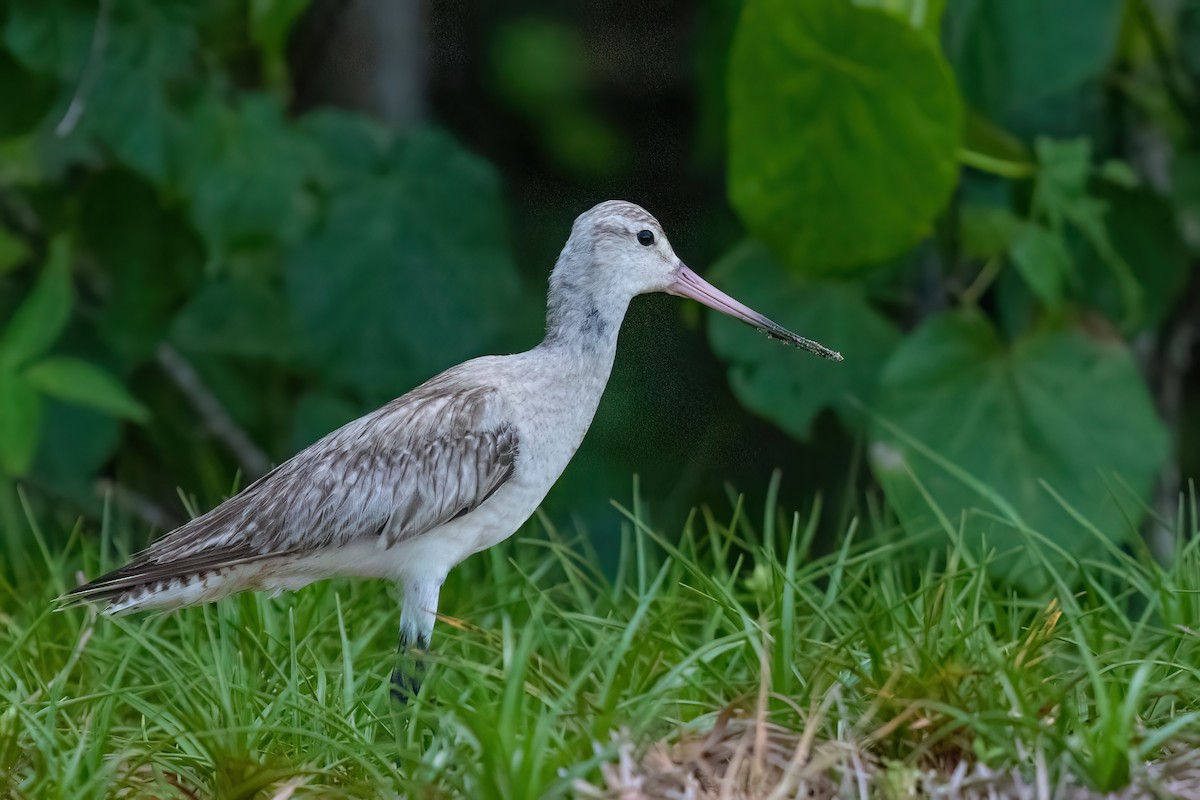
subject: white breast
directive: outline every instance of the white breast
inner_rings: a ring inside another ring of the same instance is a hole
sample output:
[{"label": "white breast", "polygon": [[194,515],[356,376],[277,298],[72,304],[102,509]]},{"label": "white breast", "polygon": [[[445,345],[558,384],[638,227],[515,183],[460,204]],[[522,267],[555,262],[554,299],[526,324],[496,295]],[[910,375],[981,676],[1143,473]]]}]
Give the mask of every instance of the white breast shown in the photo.
[{"label": "white breast", "polygon": [[519,433],[519,448],[513,475],[487,501],[468,514],[414,538],[385,549],[378,540],[351,543],[335,551],[314,554],[290,566],[287,584],[277,588],[293,590],[298,579],[306,583],[333,574],[355,577],[381,577],[409,582],[435,577],[440,581],[453,567],[472,554],[488,548],[513,535],[534,513],[579,447],[593,419],[612,366],[611,356],[590,363],[539,349],[516,355],[476,359],[471,365],[479,379],[499,388]]}]

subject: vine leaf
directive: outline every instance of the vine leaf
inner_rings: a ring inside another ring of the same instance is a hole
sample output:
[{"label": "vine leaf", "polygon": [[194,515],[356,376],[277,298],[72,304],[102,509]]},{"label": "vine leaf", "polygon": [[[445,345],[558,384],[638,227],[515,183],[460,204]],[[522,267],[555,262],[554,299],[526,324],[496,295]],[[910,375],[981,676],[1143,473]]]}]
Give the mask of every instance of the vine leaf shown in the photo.
[{"label": "vine leaf", "polygon": [[910,534],[936,525],[930,499],[955,527],[963,518],[967,540],[1005,555],[995,566],[1019,582],[1035,584],[1040,578],[1035,557],[1023,550],[1028,541],[1021,532],[977,511],[996,512],[995,503],[912,444],[914,440],[1011,504],[1029,526],[1047,536],[1068,553],[1079,557],[1096,545],[1091,533],[1068,514],[1043,483],[1074,507],[1087,509],[1088,520],[1113,541],[1121,540],[1142,515],[1141,505],[1167,455],[1167,436],[1129,351],[1119,340],[1099,340],[1073,329],[1039,331],[1005,345],[981,313],[949,312],[929,320],[901,345],[884,370],[874,404],[878,420],[872,425],[871,465],[893,508]]}]

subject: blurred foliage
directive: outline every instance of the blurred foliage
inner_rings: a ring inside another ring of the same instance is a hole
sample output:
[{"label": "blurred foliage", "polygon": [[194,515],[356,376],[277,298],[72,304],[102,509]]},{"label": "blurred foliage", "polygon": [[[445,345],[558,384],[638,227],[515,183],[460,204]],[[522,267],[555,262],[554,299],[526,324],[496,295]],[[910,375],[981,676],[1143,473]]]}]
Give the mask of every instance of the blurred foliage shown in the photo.
[{"label": "blurred foliage", "polygon": [[[731,386],[746,404],[802,437],[821,405],[853,414],[847,394],[869,404],[871,467],[895,513],[912,534],[938,526],[927,500],[933,499],[967,538],[1007,553],[1020,550],[1022,532],[997,521],[991,493],[1014,500],[1020,520],[1076,556],[1095,545],[1070,510],[1084,508],[1105,535],[1122,538],[1141,517],[1160,470],[1176,454],[1126,337],[1141,336],[1146,371],[1188,371],[1189,353],[1168,362],[1165,343],[1180,321],[1200,311],[1184,291],[1195,261],[1177,227],[1191,201],[1171,194],[1154,158],[1190,158],[1196,145],[1200,88],[1169,48],[1154,12],[1145,2],[1038,3],[968,0],[946,4],[940,39],[930,36],[926,4],[821,2],[790,4],[751,0],[742,16],[730,69],[730,196],[750,234],[765,243],[775,256],[743,246],[730,258],[730,283],[776,311],[781,322],[840,348],[856,366],[841,373],[827,365],[784,367],[757,354],[757,343],[720,322],[710,328],[714,347],[731,362]],[[912,262],[899,309],[894,292],[871,292],[881,272],[894,272],[896,258]],[[871,299],[918,323],[897,348]],[[1029,555],[996,561],[1023,582],[1037,581]],[[905,257],[906,247],[932,230],[930,241]],[[834,285],[831,267],[854,277]]]},{"label": "blurred foliage", "polygon": [[[1162,467],[1196,470],[1181,442],[1194,441],[1200,416],[1191,325],[1200,313],[1195,267],[1200,240],[1200,2],[981,0],[709,0],[698,9],[651,3],[634,11],[548,9],[523,0],[458,11],[429,9],[431,122],[392,130],[362,114],[326,107],[304,111],[292,42],[312,8],[306,0],[0,0],[0,365],[0,469],[43,492],[95,512],[98,476],[161,501],[181,486],[210,502],[229,490],[232,458],[196,386],[273,461],[467,356],[529,347],[540,323],[544,277],[574,215],[609,195],[640,201],[659,213],[685,261],[714,260],[713,280],[777,320],[846,354],[836,365],[777,347],[723,319],[713,319],[707,337],[661,321],[665,300],[633,306],[612,388],[588,443],[551,502],[601,507],[634,469],[647,470],[651,496],[686,507],[722,481],[783,465],[801,498],[820,488],[856,491],[856,440],[898,518],[914,534],[932,526],[922,492],[963,525],[966,537],[1008,551],[1025,539],[991,519],[975,480],[1013,499],[1022,518],[1071,553],[1089,541],[1063,506],[1083,507],[1114,538],[1138,525]],[[744,419],[726,398],[722,368],[735,398],[767,422]]]},{"label": "blurred foliage", "polygon": [[[1096,545],[1084,525],[1071,518],[1070,509],[1087,508],[1089,521],[1101,531],[1120,531],[1140,514],[1137,498],[1146,494],[1167,454],[1166,434],[1156,416],[1131,355],[1119,341],[1102,339],[1070,327],[1039,329],[1006,344],[982,313],[956,309],[931,318],[909,336],[884,368],[877,397],[877,423],[872,429],[871,465],[905,528],[919,530],[939,523],[929,510],[926,492],[951,511],[974,509],[966,524],[970,536],[982,536],[1006,554],[1025,533],[994,521],[999,510],[974,486],[936,463],[935,455],[945,459],[997,494],[1015,504],[1024,523],[1077,554]],[[1024,579],[1036,573],[1040,558],[1026,551],[1015,561],[1000,562]]]},{"label": "blurred foliage", "polygon": [[[135,435],[122,448],[106,423],[76,428],[74,449],[91,454],[72,466],[48,452],[72,412],[36,402],[38,392],[146,423],[147,412],[89,358],[109,365],[148,398],[155,411],[152,445],[183,452],[202,434],[193,423],[169,419],[159,409],[176,391],[154,367],[157,349],[168,344],[192,361],[232,416],[278,453],[402,392],[448,364],[508,343],[514,311],[525,301],[508,250],[495,170],[442,133],[422,128],[398,134],[355,114],[326,110],[292,119],[278,93],[236,86],[268,87],[279,81],[288,26],[304,6],[293,2],[216,3],[72,2],[4,4],[4,87],[40,85],[40,115],[21,107],[8,123],[3,208],[7,223],[0,256],[9,268],[5,296],[29,295],[13,312],[2,350],[5,373],[0,444],[6,470],[82,499],[98,466],[112,457],[144,460]],[[42,355],[69,323],[60,355],[29,366],[27,357]],[[258,75],[241,75],[245,48],[254,49]],[[33,458],[40,440],[46,457]]]},{"label": "blurred foliage", "polygon": [[57,398],[143,423],[148,419],[148,412],[112,375],[86,360],[47,354],[58,338],[71,312],[71,296],[68,243],[60,238],[51,241],[45,268],[40,279],[14,313],[0,336],[0,473],[12,476],[23,475],[32,465],[42,425],[42,411],[46,398]]},{"label": "blurred foliage", "polygon": [[761,334],[726,317],[712,315],[710,332],[715,351],[730,362],[729,380],[746,405],[775,422],[794,436],[806,438],[817,415],[825,406],[833,407],[851,429],[860,427],[861,417],[851,399],[871,397],[881,370],[902,336],[894,324],[870,304],[862,283],[812,278],[784,270],[764,246],[749,240],[733,250],[714,267],[711,277],[735,296],[773,319],[792,317],[803,319],[805,335],[822,342],[835,342],[846,360],[839,363],[816,358],[797,359],[794,350],[764,346]]},{"label": "blurred foliage", "polygon": [[[888,14],[860,8],[842,0],[811,0],[802,4],[779,0],[757,0],[746,5],[733,46],[728,77],[730,105],[730,197],[748,227],[790,263],[811,274],[889,257],[923,238],[955,185],[961,109],[951,72],[940,53],[921,32]],[[895,202],[896,187],[904,187],[904,202]]]}]

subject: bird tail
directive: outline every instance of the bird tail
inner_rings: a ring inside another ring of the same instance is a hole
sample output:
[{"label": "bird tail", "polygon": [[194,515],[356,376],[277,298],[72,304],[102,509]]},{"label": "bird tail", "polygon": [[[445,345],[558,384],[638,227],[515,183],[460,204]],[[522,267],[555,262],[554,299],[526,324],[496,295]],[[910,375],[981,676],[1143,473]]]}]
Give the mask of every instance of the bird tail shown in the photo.
[{"label": "bird tail", "polygon": [[267,556],[248,552],[237,554],[226,552],[219,553],[199,553],[194,557],[160,563],[144,558],[99,577],[55,599],[55,611],[87,604],[104,604],[103,613],[114,614],[153,609],[173,609],[212,601],[249,587],[248,572],[244,567],[263,560]]}]

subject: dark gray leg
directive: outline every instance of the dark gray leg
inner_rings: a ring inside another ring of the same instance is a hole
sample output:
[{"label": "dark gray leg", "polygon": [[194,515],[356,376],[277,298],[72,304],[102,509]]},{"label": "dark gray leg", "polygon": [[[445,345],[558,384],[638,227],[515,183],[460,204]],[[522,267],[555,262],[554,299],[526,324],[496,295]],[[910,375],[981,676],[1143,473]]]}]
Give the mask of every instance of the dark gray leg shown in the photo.
[{"label": "dark gray leg", "polygon": [[428,639],[422,637],[410,638],[402,628],[397,655],[397,664],[392,673],[390,691],[392,700],[404,704],[416,697],[419,692],[426,670],[426,665],[422,657],[428,648]]}]

